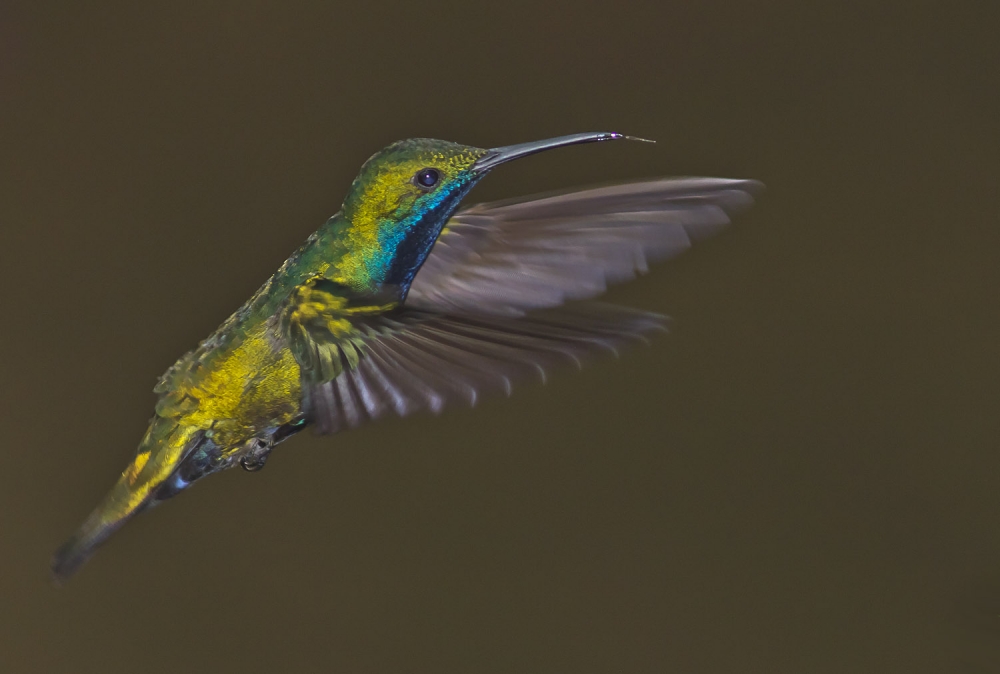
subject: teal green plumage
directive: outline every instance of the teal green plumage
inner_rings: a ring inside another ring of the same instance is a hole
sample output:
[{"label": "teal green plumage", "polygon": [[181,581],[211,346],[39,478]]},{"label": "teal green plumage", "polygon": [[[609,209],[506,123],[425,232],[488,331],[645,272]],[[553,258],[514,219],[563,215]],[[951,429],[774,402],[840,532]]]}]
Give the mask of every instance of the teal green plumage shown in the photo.
[{"label": "teal green plumage", "polygon": [[301,246],[262,287],[210,337],[168,369],[154,389],[159,396],[152,421],[134,457],[106,498],[55,556],[53,572],[59,580],[72,574],[102,542],[136,513],[181,491],[202,476],[239,464],[252,471],[262,466],[273,446],[308,425],[328,434],[389,414],[405,415],[420,408],[438,412],[450,401],[476,402],[483,391],[510,391],[511,383],[562,362],[575,363],[594,351],[611,350],[662,326],[662,316],[615,307],[564,302],[590,297],[644,269],[647,259],[663,258],[686,247],[691,234],[728,222],[728,212],[748,203],[753,182],[711,179],[657,180],[455,211],[469,190],[497,164],[552,147],[621,137],[600,132],[490,150],[419,138],[393,144],[366,162],[339,211]]}]

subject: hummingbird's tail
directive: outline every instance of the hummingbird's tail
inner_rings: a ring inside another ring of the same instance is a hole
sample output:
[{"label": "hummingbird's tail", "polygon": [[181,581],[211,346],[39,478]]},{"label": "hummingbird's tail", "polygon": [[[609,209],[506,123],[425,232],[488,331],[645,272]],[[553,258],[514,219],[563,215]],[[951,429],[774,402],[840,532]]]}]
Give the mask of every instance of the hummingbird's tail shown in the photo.
[{"label": "hummingbird's tail", "polygon": [[79,569],[102,543],[136,514],[154,503],[165,487],[168,494],[176,493],[179,489],[167,484],[181,463],[199,443],[202,433],[191,428],[177,425],[176,421],[155,417],[145,435],[135,456],[99,507],[95,509],[72,537],[55,553],[52,563],[52,572],[55,582],[60,583],[68,578]]}]

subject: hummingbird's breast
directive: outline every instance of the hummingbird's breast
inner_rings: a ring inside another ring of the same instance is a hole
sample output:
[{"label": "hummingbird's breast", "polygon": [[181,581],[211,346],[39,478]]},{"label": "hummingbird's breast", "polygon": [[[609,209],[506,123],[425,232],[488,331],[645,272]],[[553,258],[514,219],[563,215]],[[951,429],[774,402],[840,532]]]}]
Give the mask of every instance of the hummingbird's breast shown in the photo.
[{"label": "hummingbird's breast", "polygon": [[308,239],[254,295],[195,350],[180,359],[164,376],[154,390],[161,395],[155,411],[158,416],[174,420],[177,424],[202,431],[222,448],[236,449],[301,417],[302,397],[299,366],[279,328],[279,314],[290,293],[308,279],[328,271],[343,253],[344,246],[339,242],[347,225],[339,212]]},{"label": "hummingbird's breast", "polygon": [[301,413],[300,370],[295,358],[277,332],[274,319],[263,319],[240,327],[239,333],[211,350],[190,354],[188,362],[180,362],[166,383],[168,387],[157,406],[157,414],[162,417],[173,417],[180,425],[204,431],[219,447],[230,448],[241,446],[255,436],[290,422]]}]

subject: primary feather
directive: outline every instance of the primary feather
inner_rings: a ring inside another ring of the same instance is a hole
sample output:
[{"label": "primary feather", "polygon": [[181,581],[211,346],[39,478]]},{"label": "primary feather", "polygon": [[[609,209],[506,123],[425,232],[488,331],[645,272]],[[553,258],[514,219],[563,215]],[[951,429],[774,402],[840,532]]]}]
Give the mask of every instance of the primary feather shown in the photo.
[{"label": "primary feather", "polygon": [[648,264],[674,256],[690,247],[691,242],[728,224],[733,214],[749,206],[762,185],[754,181],[711,178],[665,178],[477,205],[459,212],[448,223],[416,277],[407,297],[407,306],[438,311],[463,311],[521,317],[529,310],[557,306],[568,300],[589,298],[604,292],[609,284],[629,280],[648,269]]}]

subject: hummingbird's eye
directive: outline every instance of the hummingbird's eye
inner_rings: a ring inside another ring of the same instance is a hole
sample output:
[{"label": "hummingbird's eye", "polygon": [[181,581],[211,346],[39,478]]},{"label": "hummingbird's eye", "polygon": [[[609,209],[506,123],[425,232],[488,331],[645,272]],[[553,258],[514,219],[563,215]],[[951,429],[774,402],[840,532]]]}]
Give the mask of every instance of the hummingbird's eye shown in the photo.
[{"label": "hummingbird's eye", "polygon": [[430,168],[425,168],[416,173],[414,177],[415,184],[422,189],[429,190],[437,184],[439,180],[439,173],[437,170]]}]

